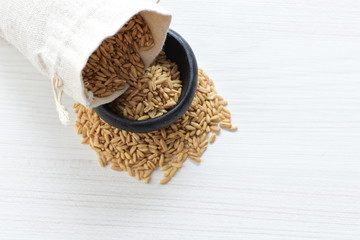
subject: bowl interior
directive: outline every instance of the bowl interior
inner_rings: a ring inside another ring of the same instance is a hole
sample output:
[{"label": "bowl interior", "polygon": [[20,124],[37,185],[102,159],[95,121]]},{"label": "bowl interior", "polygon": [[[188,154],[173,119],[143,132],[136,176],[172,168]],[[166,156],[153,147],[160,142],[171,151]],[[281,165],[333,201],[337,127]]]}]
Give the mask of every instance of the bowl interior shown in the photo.
[{"label": "bowl interior", "polygon": [[177,63],[180,74],[180,79],[182,82],[182,92],[176,105],[166,113],[159,117],[141,121],[133,120],[128,119],[117,114],[110,108],[110,104],[106,104],[95,108],[95,110],[102,120],[115,127],[129,131],[142,133],[149,132],[168,126],[182,116],[186,111],[192,102],[197,86],[197,65],[195,57],[190,47],[182,37],[174,31],[169,30],[163,49],[169,59],[174,62]]},{"label": "bowl interior", "polygon": [[166,54],[166,55],[171,61],[176,63],[178,65],[178,69],[180,73],[180,79],[182,82],[182,90],[178,103],[180,102],[182,98],[186,95],[186,90],[189,89],[189,84],[192,82],[188,80],[192,78],[191,77],[192,71],[190,71],[191,64],[187,56],[186,51],[184,51],[183,47],[177,40],[174,36],[170,35],[168,35],[164,45],[163,50]]}]

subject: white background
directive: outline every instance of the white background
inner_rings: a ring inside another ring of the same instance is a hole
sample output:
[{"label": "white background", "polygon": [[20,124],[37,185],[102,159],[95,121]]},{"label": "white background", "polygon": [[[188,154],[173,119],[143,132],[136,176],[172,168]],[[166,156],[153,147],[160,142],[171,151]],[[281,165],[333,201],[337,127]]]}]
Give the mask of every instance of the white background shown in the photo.
[{"label": "white background", "polygon": [[[0,39],[0,150],[1,154],[0,177],[0,240],[85,239],[247,239],[327,239],[360,239],[360,1],[300,0],[296,1],[264,0],[239,1],[233,0],[214,1],[186,0],[177,1],[163,0],[161,4],[173,12],[172,28],[182,34],[189,42],[197,56],[199,65],[213,78],[220,93],[229,101],[234,121],[240,128],[236,133],[223,131],[215,143],[208,148],[199,167],[188,160],[185,166],[167,186],[159,185],[160,173],[156,173],[150,185],[138,182],[123,173],[100,167],[92,150],[86,145],[81,145],[73,127],[61,126],[58,120],[49,80],[40,75],[19,52]],[[67,106],[73,103],[67,98]]]}]

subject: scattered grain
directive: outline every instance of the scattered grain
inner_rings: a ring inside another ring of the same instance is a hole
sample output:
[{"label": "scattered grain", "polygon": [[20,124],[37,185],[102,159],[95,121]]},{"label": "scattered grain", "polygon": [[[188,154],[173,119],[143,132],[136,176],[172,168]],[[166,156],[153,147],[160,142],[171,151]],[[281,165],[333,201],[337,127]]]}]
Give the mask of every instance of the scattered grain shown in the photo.
[{"label": "scattered grain", "polygon": [[210,143],[214,143],[217,135],[214,133],[213,133],[210,138],[209,141]]},{"label": "scattered grain", "polygon": [[[207,144],[215,141],[216,133],[221,131],[219,124],[231,130],[235,130],[238,128],[231,125],[230,119],[220,112],[227,113],[228,109],[225,110],[223,99],[217,94],[212,80],[199,68],[199,80],[198,85],[202,87],[202,91],[198,90],[190,107],[184,115],[178,120],[166,128],[148,133],[137,134],[118,129],[109,125],[99,118],[94,110],[86,108],[79,104],[73,105],[77,114],[77,121],[75,125],[79,134],[83,136],[83,143],[89,144],[99,155],[99,163],[102,167],[110,163],[112,169],[119,171],[126,171],[129,175],[134,177],[139,180],[149,183],[150,177],[154,170],[160,167],[160,171],[164,171],[164,178],[159,182],[163,184],[167,183],[176,174],[177,169],[181,168],[184,161],[188,158],[196,162],[201,162],[200,157],[206,149]],[[154,106],[150,104],[151,102],[146,101],[139,107],[142,96],[135,96],[142,92],[147,96],[150,92],[150,97],[156,99],[160,94],[165,93],[170,97],[174,97],[176,93],[173,90],[179,82],[173,81],[168,85],[164,85],[152,91],[147,87],[133,95],[126,95],[137,104],[133,105],[134,109],[130,111],[134,116],[138,115],[138,120],[147,114],[145,109],[151,111]],[[171,67],[162,63],[162,71],[166,71]],[[175,67],[170,72],[178,72]],[[210,132],[214,133],[209,138]],[[166,80],[161,84],[167,84]],[[159,102],[167,98],[163,97]],[[209,99],[208,95],[214,96]],[[121,113],[121,109],[116,112]]]},{"label": "scattered grain", "polygon": [[160,182],[160,184],[165,184],[169,182],[171,178],[169,177],[164,177]]},{"label": "scattered grain", "polygon": [[236,126],[231,126],[229,129],[230,130],[235,131],[239,128]]}]

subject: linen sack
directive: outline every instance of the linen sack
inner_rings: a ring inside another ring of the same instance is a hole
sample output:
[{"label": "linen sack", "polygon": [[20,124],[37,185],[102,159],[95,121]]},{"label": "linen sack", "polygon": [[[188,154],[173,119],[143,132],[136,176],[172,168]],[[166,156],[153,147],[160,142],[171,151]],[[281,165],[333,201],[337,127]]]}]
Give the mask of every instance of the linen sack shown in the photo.
[{"label": "linen sack", "polygon": [[149,50],[140,53],[145,66],[149,66],[161,50],[171,21],[171,16],[168,11],[150,0],[18,0],[0,0],[0,35],[14,46],[43,74],[52,80],[54,95],[57,109],[61,122],[67,125],[70,121],[67,110],[61,103],[62,92],[68,94],[73,100],[91,108],[110,102],[121,95],[125,90],[116,91],[111,96],[102,98],[94,97],[92,92],[86,90],[82,78],[82,70],[85,66],[90,55],[96,50],[103,40],[115,34],[135,14],[140,13],[148,25],[154,38],[155,46]]}]

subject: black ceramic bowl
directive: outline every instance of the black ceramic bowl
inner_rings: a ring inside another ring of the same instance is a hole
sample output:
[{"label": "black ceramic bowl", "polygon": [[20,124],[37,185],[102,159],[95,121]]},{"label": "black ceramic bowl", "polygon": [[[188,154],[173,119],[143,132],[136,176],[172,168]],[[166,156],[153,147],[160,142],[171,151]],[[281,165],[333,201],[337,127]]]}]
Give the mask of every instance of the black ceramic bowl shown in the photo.
[{"label": "black ceramic bowl", "polygon": [[180,74],[180,79],[182,82],[182,92],[177,104],[165,114],[156,118],[140,121],[128,119],[117,114],[110,108],[109,104],[102,105],[94,109],[99,116],[107,123],[115,127],[132,132],[145,133],[160,129],[168,126],[180,118],[188,109],[194,97],[197,88],[198,74],[197,63],[193,52],[189,45],[179,34],[172,30],[169,30],[165,42],[163,49],[169,59],[174,62],[177,63]]}]

